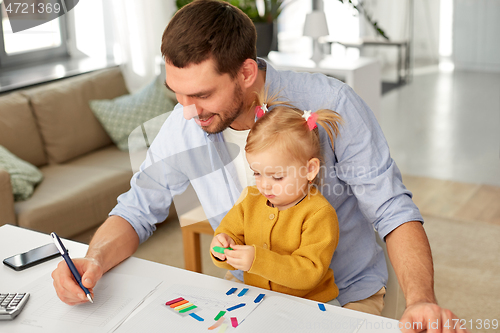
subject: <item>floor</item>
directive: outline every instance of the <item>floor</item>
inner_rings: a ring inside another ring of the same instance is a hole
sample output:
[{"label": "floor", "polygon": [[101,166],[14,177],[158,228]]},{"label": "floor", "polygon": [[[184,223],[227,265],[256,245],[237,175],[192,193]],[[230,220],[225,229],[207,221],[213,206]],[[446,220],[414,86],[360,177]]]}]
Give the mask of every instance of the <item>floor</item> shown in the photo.
[{"label": "floor", "polygon": [[470,183],[486,184],[500,186],[500,73],[495,74],[482,72],[439,72],[435,66],[423,69],[416,70],[411,83],[400,88],[392,90],[383,96],[381,105],[382,113],[380,123],[389,144],[392,156],[404,174]]},{"label": "floor", "polygon": [[[500,149],[500,74],[480,73],[441,73],[431,67],[417,72],[410,84],[391,90],[383,96],[382,103],[383,114],[380,122],[391,149],[392,156],[403,173],[403,182],[413,193],[413,198],[423,215],[434,258],[436,296],[442,305],[453,310],[460,318],[471,320],[497,318],[500,301],[497,296],[500,292],[500,263],[497,257],[500,252]],[[134,256],[174,266],[183,268],[183,258],[181,230],[176,219],[159,226],[157,232],[141,246]],[[208,251],[202,251],[203,263],[203,273],[222,278],[226,272],[212,265]],[[211,239],[210,235],[201,235],[202,249],[208,249]],[[90,233],[76,239],[85,242],[90,238]],[[471,332],[489,332],[488,330],[472,328]]]}]

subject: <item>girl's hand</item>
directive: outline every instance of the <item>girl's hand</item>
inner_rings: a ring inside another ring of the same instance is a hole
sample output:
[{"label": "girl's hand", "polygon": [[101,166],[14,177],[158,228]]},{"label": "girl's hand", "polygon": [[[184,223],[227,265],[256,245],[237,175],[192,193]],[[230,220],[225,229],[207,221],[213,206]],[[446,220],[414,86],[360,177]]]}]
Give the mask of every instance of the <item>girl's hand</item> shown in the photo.
[{"label": "girl's hand", "polygon": [[226,258],[225,254],[223,254],[213,251],[213,247],[218,246],[225,248],[230,247],[232,247],[235,243],[233,239],[226,234],[225,233],[221,233],[214,236],[210,246],[210,250],[213,256],[223,261],[227,259]]},{"label": "girl's hand", "polygon": [[239,269],[243,271],[248,271],[252,265],[254,260],[255,254],[255,249],[253,246],[243,245],[231,245],[232,250],[225,250],[224,253],[227,259],[227,263],[234,267],[234,268]]}]

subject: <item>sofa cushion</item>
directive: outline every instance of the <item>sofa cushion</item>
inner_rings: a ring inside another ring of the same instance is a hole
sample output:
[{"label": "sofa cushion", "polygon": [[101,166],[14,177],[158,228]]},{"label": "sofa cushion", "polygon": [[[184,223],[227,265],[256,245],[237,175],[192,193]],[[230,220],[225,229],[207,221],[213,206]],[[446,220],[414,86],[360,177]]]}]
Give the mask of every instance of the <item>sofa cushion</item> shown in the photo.
[{"label": "sofa cushion", "polygon": [[112,208],[116,205],[118,196],[129,189],[131,173],[126,171],[94,167],[74,166],[70,163],[63,165],[50,165],[41,168],[45,178],[38,187],[30,200],[16,203],[15,207],[19,226],[47,233],[55,231],[62,237],[72,237],[92,227],[97,226],[105,220]]},{"label": "sofa cushion", "polygon": [[82,156],[75,159],[70,162],[72,166],[85,166],[102,167],[108,169],[116,169],[130,172],[130,178],[132,175],[132,170],[130,157],[128,152],[121,151],[114,145],[110,145],[110,146]]},{"label": "sofa cushion", "polygon": [[[121,96],[112,100],[96,100],[90,101],[90,107],[118,148],[124,151],[129,150],[129,136],[133,130],[149,120],[173,110],[174,106],[174,102],[169,98],[166,92],[167,91],[160,77],[157,77],[147,86],[135,94]],[[158,132],[166,118],[162,121],[157,122]],[[138,139],[145,141],[142,133]]]},{"label": "sofa cushion", "polygon": [[22,92],[30,98],[31,103],[50,163],[62,163],[73,158],[111,144],[111,140],[90,109],[88,104],[89,100],[114,98],[128,93],[120,68],[113,68],[60,81]]},{"label": "sofa cushion", "polygon": [[27,200],[32,194],[34,190],[34,187],[42,181],[43,177],[42,173],[36,167],[29,163],[20,159],[6,149],[2,146],[0,146],[0,168],[8,172],[10,176],[13,196],[15,201]]},{"label": "sofa cushion", "polygon": [[19,93],[13,93],[0,97],[0,144],[21,159],[26,161],[36,166],[40,166],[47,163],[47,159],[43,148],[43,144],[37,127],[35,119],[31,111],[28,99]]}]

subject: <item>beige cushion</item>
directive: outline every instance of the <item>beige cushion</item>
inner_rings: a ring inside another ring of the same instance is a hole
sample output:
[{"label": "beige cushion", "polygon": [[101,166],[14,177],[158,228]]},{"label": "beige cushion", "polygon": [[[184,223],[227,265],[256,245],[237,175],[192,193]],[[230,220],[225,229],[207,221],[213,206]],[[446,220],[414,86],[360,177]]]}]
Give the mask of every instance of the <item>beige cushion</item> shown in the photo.
[{"label": "beige cushion", "polygon": [[14,198],[12,192],[11,182],[9,173],[7,171],[0,169],[0,226],[5,224],[9,224],[16,225],[16,218],[14,208]]},{"label": "beige cushion", "polygon": [[30,98],[32,106],[48,157],[51,164],[64,162],[81,155],[111,144],[111,140],[92,112],[88,104],[89,100],[98,99],[111,99],[128,93],[120,68],[111,69],[83,75],[49,84],[23,92]]},{"label": "beige cushion", "polygon": [[62,237],[71,237],[103,222],[107,217],[112,208],[116,205],[118,196],[130,188],[129,184],[131,173],[126,171],[93,167],[74,166],[66,164],[67,165],[51,165],[41,168],[44,175],[44,181],[38,186],[30,200],[16,203],[15,208],[17,214],[18,226],[47,233],[56,232]]},{"label": "beige cushion", "polygon": [[130,172],[130,178],[132,175],[132,170],[130,158],[128,152],[121,151],[114,145],[110,146],[91,153],[84,155],[75,159],[70,162],[72,166],[89,166],[116,169]]},{"label": "beige cushion", "polygon": [[0,97],[0,144],[19,158],[36,166],[40,166],[47,163],[47,159],[44,152],[41,138],[36,125],[35,119],[31,111],[28,100],[24,96],[19,93],[13,93]]}]

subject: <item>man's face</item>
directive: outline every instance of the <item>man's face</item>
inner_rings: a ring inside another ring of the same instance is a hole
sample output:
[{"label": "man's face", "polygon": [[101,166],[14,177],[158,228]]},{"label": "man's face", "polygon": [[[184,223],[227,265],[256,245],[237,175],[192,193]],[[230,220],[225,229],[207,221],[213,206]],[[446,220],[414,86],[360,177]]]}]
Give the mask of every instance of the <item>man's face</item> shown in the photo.
[{"label": "man's face", "polygon": [[228,127],[237,118],[244,112],[244,93],[237,79],[232,80],[228,73],[221,75],[216,72],[214,63],[212,59],[209,59],[197,65],[192,64],[184,68],[178,68],[170,64],[166,63],[166,86],[175,93],[179,103],[185,107],[189,105],[195,105],[198,118],[194,120],[200,125],[202,129],[208,133],[217,133],[222,131]]}]

